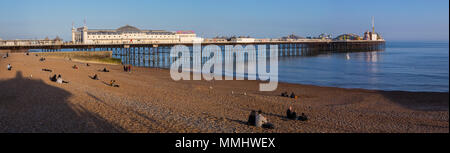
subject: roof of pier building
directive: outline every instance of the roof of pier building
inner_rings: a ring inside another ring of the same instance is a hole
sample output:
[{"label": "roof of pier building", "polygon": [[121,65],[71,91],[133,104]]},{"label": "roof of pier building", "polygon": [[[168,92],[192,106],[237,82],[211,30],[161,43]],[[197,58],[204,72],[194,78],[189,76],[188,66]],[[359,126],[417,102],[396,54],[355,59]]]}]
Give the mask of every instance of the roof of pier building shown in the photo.
[{"label": "roof of pier building", "polygon": [[88,34],[103,35],[111,35],[127,33],[143,33],[153,35],[175,35],[175,32],[171,32],[163,30],[142,30],[133,26],[127,25],[114,29],[90,29],[88,30]]},{"label": "roof of pier building", "polygon": [[360,36],[359,35],[350,33],[351,34],[344,34],[340,35],[333,39],[336,40],[362,40]]},{"label": "roof of pier building", "polygon": [[292,34],[288,36],[286,36],[281,38],[282,40],[291,39],[305,39],[305,37],[298,36],[293,34]]},{"label": "roof of pier building", "polygon": [[129,33],[136,32],[141,32],[141,30],[133,26],[128,25],[124,25],[126,26],[123,26],[117,29],[116,31],[119,32],[125,32]]}]

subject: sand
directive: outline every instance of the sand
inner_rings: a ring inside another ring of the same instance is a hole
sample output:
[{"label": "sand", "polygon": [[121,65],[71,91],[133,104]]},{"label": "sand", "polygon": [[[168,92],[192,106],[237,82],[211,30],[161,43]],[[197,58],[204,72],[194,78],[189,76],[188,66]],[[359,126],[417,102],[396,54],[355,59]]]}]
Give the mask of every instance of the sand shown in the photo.
[{"label": "sand", "polygon": [[[88,67],[83,63],[61,59],[48,59],[41,63],[38,56],[16,53],[5,59],[0,59],[0,132],[65,132],[76,133],[80,132],[99,133],[202,133],[430,133],[449,133],[449,93],[379,91],[358,89],[348,89],[281,83],[275,92],[259,92],[259,81],[172,81],[168,70],[147,68],[134,68],[132,73],[123,72],[121,65],[92,64]],[[263,129],[246,125],[247,118],[251,110],[263,110],[268,120],[275,125],[275,129]],[[286,110],[291,105],[297,113],[305,113],[309,118],[307,122],[286,120],[284,117]],[[60,74],[69,84],[57,84],[48,79],[54,74]],[[284,91],[296,93],[300,99],[292,99],[279,96]],[[105,84],[114,79],[120,88],[111,87]],[[13,70],[8,72],[5,66],[9,63],[13,65]],[[108,73],[97,72],[105,67],[112,71]],[[91,80],[90,77],[98,73],[100,80]],[[70,68],[76,64],[80,68],[77,70]],[[45,68],[54,72],[41,71]]]}]

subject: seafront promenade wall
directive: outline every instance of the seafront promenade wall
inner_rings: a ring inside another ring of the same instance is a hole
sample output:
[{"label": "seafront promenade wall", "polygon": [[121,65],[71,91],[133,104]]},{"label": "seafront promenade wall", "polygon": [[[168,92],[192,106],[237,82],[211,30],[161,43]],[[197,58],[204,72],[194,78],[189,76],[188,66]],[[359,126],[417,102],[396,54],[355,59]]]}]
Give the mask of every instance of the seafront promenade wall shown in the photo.
[{"label": "seafront promenade wall", "polygon": [[94,51],[96,52],[88,51],[71,51],[69,52],[35,52],[31,53],[31,56],[38,56],[48,58],[53,58],[68,59],[74,61],[85,63],[97,63],[108,64],[112,64],[116,65],[121,64],[121,60],[112,57],[112,51]]},{"label": "seafront promenade wall", "polygon": [[96,51],[94,52],[90,51],[75,51],[71,52],[37,52],[32,54],[37,54],[38,56],[49,57],[56,57],[67,58],[84,57],[91,57],[95,56],[107,58],[111,58],[112,56],[112,51]]}]

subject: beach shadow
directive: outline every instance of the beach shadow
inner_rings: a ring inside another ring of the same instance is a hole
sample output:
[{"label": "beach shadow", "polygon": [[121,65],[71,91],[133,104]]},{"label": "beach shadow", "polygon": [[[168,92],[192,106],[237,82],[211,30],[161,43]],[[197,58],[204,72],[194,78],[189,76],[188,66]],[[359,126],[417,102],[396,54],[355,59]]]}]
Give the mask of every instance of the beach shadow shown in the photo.
[{"label": "beach shadow", "polygon": [[267,116],[271,116],[278,117],[282,119],[287,119],[286,116],[279,115],[277,114],[269,113],[265,113],[263,112],[262,114]]},{"label": "beach shadow", "polygon": [[110,84],[104,81],[102,81],[102,83],[108,86],[112,86]]},{"label": "beach shadow", "polygon": [[15,78],[7,80],[1,80],[0,83],[0,132],[13,133],[108,133],[127,132],[124,129],[107,121],[100,116],[89,111],[80,105],[70,103],[68,99],[72,94],[64,90],[47,84],[41,80],[32,80],[27,78],[23,78],[22,73],[18,71]]},{"label": "beach shadow", "polygon": [[425,111],[449,111],[449,94],[447,91],[446,93],[442,92],[415,92],[393,91],[379,91],[378,93],[389,99],[394,103],[406,108],[414,110]]},{"label": "beach shadow", "polygon": [[104,103],[104,101],[92,94],[88,92],[86,92],[87,95],[102,103]]},{"label": "beach shadow", "polygon": [[[86,92],[87,95],[93,98],[104,105],[105,106],[106,106],[111,109],[115,111],[125,115],[130,112],[136,114],[138,116],[156,124],[161,124],[158,121],[144,114],[140,113],[137,111],[135,111],[131,109],[130,109],[126,111],[130,111],[128,112],[126,112],[122,110],[120,110],[115,107],[108,104],[107,103],[96,96],[88,92]],[[144,126],[151,127],[150,125],[146,125]],[[167,127],[166,127],[167,129],[169,128]],[[141,124],[143,124],[142,122]]]},{"label": "beach shadow", "polygon": [[227,120],[238,123],[240,124],[249,126],[248,122],[246,121],[236,120],[228,118],[225,119]]},{"label": "beach shadow", "polygon": [[[263,112],[261,113],[265,116],[272,116],[281,118],[283,120],[288,120],[287,117],[282,115],[270,113]],[[245,108],[242,108],[240,109],[246,111],[250,113],[252,110],[253,112],[253,110]],[[256,109],[255,111],[257,111]]]},{"label": "beach shadow", "polygon": [[102,69],[96,71],[106,73],[112,72],[109,70],[105,71]]}]

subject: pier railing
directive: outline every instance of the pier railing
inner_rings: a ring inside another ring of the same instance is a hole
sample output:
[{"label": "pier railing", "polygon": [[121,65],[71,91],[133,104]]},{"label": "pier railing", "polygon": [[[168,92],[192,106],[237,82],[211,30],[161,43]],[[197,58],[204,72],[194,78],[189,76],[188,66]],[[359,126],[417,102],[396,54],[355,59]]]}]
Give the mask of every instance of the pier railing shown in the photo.
[{"label": "pier railing", "polygon": [[[110,46],[121,45],[130,45],[139,44],[150,45],[148,44],[155,45],[186,45],[194,43],[192,42],[168,41],[146,41],[144,42],[134,41],[118,43],[79,43],[65,42],[49,40],[0,40],[0,49],[21,48],[39,49],[45,47],[50,47],[55,46],[52,48],[67,48],[81,46],[93,46],[102,45],[107,46],[112,45]],[[294,43],[337,43],[341,42],[350,43],[384,43],[384,40],[377,41],[359,40],[340,40],[318,39],[300,39],[296,40],[285,41],[277,40],[273,40],[269,41],[259,40],[252,42],[237,42],[231,41],[219,42],[205,41],[201,43],[206,45],[211,44],[222,44],[226,45],[243,44],[281,44],[285,43],[289,44]]]}]

